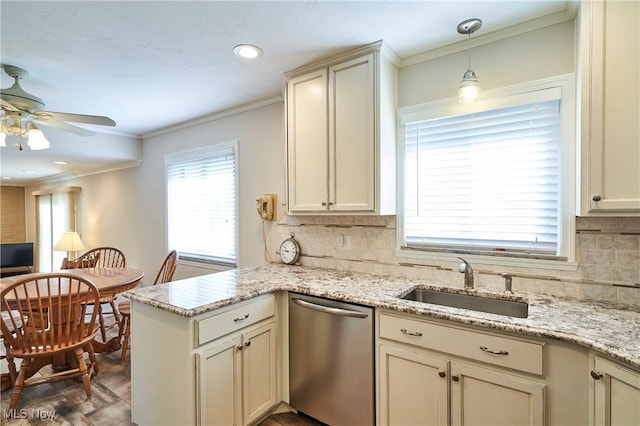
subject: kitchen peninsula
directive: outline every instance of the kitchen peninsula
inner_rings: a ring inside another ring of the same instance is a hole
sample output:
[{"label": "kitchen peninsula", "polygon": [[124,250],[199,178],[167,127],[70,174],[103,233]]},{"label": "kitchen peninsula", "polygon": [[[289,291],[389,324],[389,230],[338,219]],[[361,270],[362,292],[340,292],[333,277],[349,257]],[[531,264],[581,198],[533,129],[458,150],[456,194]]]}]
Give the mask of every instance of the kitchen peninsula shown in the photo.
[{"label": "kitchen peninsula", "polygon": [[[640,370],[640,311],[637,307],[577,301],[527,293],[519,294],[529,301],[528,318],[517,318],[403,300],[398,298],[418,285],[438,286],[427,281],[274,264],[207,275],[156,286],[135,289],[125,294],[132,300],[133,345],[132,352],[132,420],[139,424],[207,424],[207,418],[220,413],[210,411],[215,398],[224,398],[224,407],[231,407],[233,421],[243,425],[257,420],[282,400],[288,401],[286,292],[294,292],[375,307],[377,320],[376,352],[387,346],[393,338],[379,330],[381,321],[411,321],[418,326],[447,327],[451,336],[469,331],[539,348],[545,357],[537,364],[509,365],[492,358],[481,362],[509,370],[522,370],[518,375],[546,390],[541,411],[549,424],[559,424],[560,402],[554,402],[554,398],[574,398],[576,407],[583,407],[585,412],[576,417],[578,422],[591,417],[587,393],[589,373],[596,380],[594,362],[614,363],[635,376]],[[218,362],[236,367],[226,373],[230,377],[216,376],[216,381],[230,380],[227,392],[214,392],[207,380],[206,370],[222,366]],[[567,372],[562,380],[553,378],[564,363],[583,370],[574,386],[580,390],[573,394],[567,384]],[[563,353],[580,360],[558,361],[549,357]],[[384,406],[378,420],[383,425],[390,407]],[[468,355],[448,350],[454,362]],[[155,386],[159,380],[172,386]],[[378,382],[378,394],[385,391]],[[501,293],[493,292],[493,297],[502,297]]]}]

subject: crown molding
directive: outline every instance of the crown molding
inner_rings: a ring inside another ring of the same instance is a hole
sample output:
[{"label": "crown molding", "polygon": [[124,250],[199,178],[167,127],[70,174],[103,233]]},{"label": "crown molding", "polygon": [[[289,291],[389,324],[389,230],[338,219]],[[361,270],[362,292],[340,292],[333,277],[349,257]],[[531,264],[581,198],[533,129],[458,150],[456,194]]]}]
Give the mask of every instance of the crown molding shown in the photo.
[{"label": "crown molding", "polygon": [[488,33],[482,35],[474,36],[470,39],[466,39],[424,52],[401,59],[399,67],[401,68],[461,52],[469,49],[510,38],[547,27],[569,21],[575,18],[578,6],[572,1],[565,10],[548,15]]}]

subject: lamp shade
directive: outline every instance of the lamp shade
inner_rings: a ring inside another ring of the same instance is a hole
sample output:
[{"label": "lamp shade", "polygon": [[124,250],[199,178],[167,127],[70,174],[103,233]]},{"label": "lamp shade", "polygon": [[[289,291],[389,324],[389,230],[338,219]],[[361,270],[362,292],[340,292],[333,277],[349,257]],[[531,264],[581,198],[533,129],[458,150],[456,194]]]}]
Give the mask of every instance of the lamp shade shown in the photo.
[{"label": "lamp shade", "polygon": [[82,241],[78,233],[74,231],[68,231],[63,233],[61,237],[56,243],[53,248],[54,250],[59,251],[75,252],[79,251],[84,250],[84,246]]}]

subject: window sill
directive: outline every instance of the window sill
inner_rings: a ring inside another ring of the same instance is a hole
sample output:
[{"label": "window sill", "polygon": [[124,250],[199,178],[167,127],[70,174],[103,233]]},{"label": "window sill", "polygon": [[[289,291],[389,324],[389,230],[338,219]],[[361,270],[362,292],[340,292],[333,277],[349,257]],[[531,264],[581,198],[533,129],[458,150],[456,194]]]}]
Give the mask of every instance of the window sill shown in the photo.
[{"label": "window sill", "polygon": [[425,260],[447,262],[459,262],[460,256],[472,264],[476,263],[478,264],[528,268],[569,271],[577,271],[578,263],[570,261],[541,259],[515,257],[468,254],[441,252],[437,252],[398,247],[395,251],[395,255],[400,258]]},{"label": "window sill", "polygon": [[200,262],[191,260],[187,260],[179,259],[178,264],[183,265],[190,267],[210,270],[213,272],[220,272],[235,269],[238,267],[232,264],[228,264],[208,262]]}]

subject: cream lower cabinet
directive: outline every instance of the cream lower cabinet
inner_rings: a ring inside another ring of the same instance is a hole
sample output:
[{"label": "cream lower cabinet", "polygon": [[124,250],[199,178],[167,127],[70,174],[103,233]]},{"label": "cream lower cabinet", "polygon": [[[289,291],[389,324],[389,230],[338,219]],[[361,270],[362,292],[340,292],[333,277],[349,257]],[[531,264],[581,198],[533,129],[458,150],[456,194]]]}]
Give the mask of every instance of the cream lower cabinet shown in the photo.
[{"label": "cream lower cabinet", "polygon": [[271,320],[257,326],[213,342],[197,353],[198,401],[199,425],[243,425],[248,424],[260,417],[263,413],[277,403],[276,396],[276,354],[275,323]]},{"label": "cream lower cabinet", "polygon": [[589,364],[587,351],[574,345],[544,340],[523,339],[515,336],[466,327],[444,321],[426,320],[422,317],[383,310],[376,315],[378,328],[377,347],[378,425],[533,425],[569,425],[582,426],[588,422],[588,379],[583,375]]},{"label": "cream lower cabinet", "polygon": [[541,425],[545,424],[544,405],[544,384],[503,372],[485,368],[470,364],[453,362],[451,368],[451,425]]},{"label": "cream lower cabinet", "polygon": [[640,373],[600,357],[595,356],[591,375],[594,380],[593,393],[593,419],[592,424],[596,426],[640,426]]},{"label": "cream lower cabinet", "polygon": [[425,351],[418,351],[398,346],[383,344],[379,346],[380,366],[380,425],[437,425],[441,426],[482,424],[489,425],[544,425],[544,384],[470,364],[454,362]]},{"label": "cream lower cabinet", "polygon": [[132,394],[132,421],[139,425],[246,425],[259,419],[281,400],[278,378],[278,336],[280,299],[282,293],[264,295],[192,317],[184,317],[174,313],[132,300],[132,346],[131,350]]},{"label": "cream lower cabinet", "polygon": [[449,425],[449,363],[447,359],[435,356],[426,352],[391,344],[379,344],[379,371],[380,407],[379,425],[422,425],[445,426]]}]

